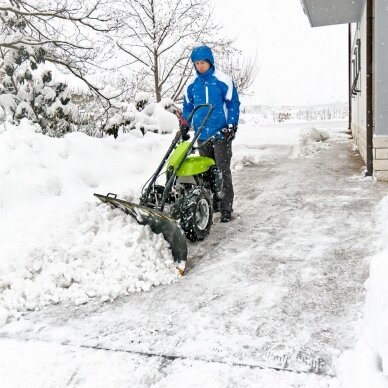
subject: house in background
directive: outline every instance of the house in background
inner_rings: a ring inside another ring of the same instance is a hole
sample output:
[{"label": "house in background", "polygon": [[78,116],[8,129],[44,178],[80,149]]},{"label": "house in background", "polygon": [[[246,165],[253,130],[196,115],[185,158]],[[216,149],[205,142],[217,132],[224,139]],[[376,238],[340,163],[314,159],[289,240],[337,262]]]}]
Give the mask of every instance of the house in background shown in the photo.
[{"label": "house in background", "polygon": [[349,122],[355,141],[367,167],[367,175],[373,175],[378,180],[388,181],[388,0],[301,0],[302,7],[309,20],[312,27],[325,26],[339,24],[349,24]]}]

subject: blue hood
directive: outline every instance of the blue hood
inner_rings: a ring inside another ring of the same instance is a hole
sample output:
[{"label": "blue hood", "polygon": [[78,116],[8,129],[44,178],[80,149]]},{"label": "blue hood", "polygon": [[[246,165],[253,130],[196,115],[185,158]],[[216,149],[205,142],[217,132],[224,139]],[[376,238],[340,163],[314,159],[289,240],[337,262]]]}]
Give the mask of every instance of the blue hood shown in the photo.
[{"label": "blue hood", "polygon": [[212,51],[209,47],[204,45],[205,46],[200,46],[193,49],[191,56],[192,63],[193,62],[198,61],[205,60],[209,61],[212,66],[214,67],[214,59]]}]

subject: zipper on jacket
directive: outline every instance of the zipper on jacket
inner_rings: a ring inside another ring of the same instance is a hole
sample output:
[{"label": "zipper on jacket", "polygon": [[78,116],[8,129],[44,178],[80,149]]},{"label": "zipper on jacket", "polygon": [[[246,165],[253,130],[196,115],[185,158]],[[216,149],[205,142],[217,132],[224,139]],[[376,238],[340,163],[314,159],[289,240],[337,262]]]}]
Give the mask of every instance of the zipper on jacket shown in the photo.
[{"label": "zipper on jacket", "polygon": [[208,87],[206,84],[205,88],[206,98],[206,104],[210,103],[209,102],[209,94]]}]

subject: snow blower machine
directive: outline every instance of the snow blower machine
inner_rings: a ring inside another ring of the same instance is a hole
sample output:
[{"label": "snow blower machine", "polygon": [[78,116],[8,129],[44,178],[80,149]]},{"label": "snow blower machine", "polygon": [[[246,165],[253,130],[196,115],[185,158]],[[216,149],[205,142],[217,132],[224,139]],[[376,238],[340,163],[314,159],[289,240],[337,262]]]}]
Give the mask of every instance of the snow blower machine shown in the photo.
[{"label": "snow blower machine", "polygon": [[[178,270],[183,276],[188,254],[187,239],[193,242],[203,240],[209,233],[212,224],[213,210],[213,196],[217,195],[222,189],[222,173],[212,158],[200,156],[195,153],[199,148],[195,143],[214,109],[210,104],[201,104],[195,108],[188,119],[189,123],[198,109],[209,109],[191,141],[183,141],[179,131],[175,137],[154,174],[150,178],[143,187],[139,204],[132,203],[118,198],[116,194],[110,193],[106,195],[94,194],[98,199],[114,208],[118,208],[134,217],[139,224],[148,225],[154,233],[158,234],[162,233],[164,237],[169,244]],[[162,175],[165,175],[165,185],[156,182]],[[213,137],[207,141],[214,141]]]}]

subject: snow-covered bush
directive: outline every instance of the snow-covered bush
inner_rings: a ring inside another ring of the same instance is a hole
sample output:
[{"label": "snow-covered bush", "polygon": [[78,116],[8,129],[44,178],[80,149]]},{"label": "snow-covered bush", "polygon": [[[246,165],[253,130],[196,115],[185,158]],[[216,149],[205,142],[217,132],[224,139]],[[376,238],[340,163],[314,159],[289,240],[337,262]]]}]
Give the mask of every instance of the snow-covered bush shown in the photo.
[{"label": "snow-covered bush", "polygon": [[23,15],[16,12],[1,12],[2,29],[1,29],[3,45],[0,55],[0,68],[4,69],[0,77],[0,105],[2,109],[2,120],[18,122],[23,118],[28,118],[35,122],[40,124],[43,133],[55,135],[70,131],[70,113],[67,104],[71,101],[65,84],[52,82],[52,71],[39,71],[47,55],[46,49],[41,45],[30,44],[29,40],[24,38],[27,27],[26,20]]},{"label": "snow-covered bush", "polygon": [[16,123],[20,122],[21,119],[27,118],[40,125],[43,133],[53,136],[60,136],[72,130],[71,108],[69,91],[66,84],[59,82],[53,82],[52,77],[52,72],[48,70],[41,71],[40,69],[45,61],[45,50],[41,47],[35,47],[21,44],[14,48],[10,48],[1,52],[0,65],[5,70],[0,79],[0,102],[2,119]]},{"label": "snow-covered bush", "polygon": [[135,98],[136,109],[139,111],[142,111],[149,102],[149,94],[144,92],[138,92],[140,93],[136,93]]},{"label": "snow-covered bush", "polygon": [[[0,116],[4,120],[16,122],[25,117],[40,125],[43,133],[55,136],[60,136],[75,129],[72,123],[72,114],[70,94],[66,83],[53,81],[53,74],[67,78],[72,85],[82,82],[93,92],[105,110],[110,107],[111,92],[102,90],[103,86],[96,79],[96,75],[101,73],[102,63],[106,55],[112,56],[111,50],[113,44],[108,36],[110,31],[116,31],[118,23],[117,11],[109,2],[97,1],[92,5],[81,0],[59,2],[49,1],[38,2],[31,0],[5,0],[0,2],[0,95],[13,96],[15,98],[1,98]],[[106,64],[104,68],[107,72],[116,66]]]},{"label": "snow-covered bush", "polygon": [[17,102],[18,100],[16,96],[9,94],[0,94],[0,121],[12,121],[12,119],[13,115],[16,110],[18,104]]},{"label": "snow-covered bush", "polygon": [[105,132],[117,138],[119,130],[126,132],[136,129],[141,131],[144,135],[147,131],[164,134],[173,132],[179,130],[179,122],[177,114],[180,110],[178,106],[170,99],[164,99],[156,103],[150,103],[147,94],[142,93],[135,96],[135,103],[125,104],[122,105],[122,111],[115,114],[108,122],[105,128]]},{"label": "snow-covered bush", "polygon": [[103,137],[104,133],[103,129],[110,111],[111,110],[105,111],[100,102],[93,93],[79,90],[73,90],[71,94],[71,98],[74,108],[72,112],[73,121],[77,127],[77,131],[84,133],[89,136],[96,137]]},{"label": "snow-covered bush", "polygon": [[27,118],[41,126],[42,133],[57,137],[74,130],[72,115],[72,110],[73,106],[70,100],[70,94],[67,85],[61,82],[53,82],[52,77],[52,72],[48,70],[43,71],[39,74],[35,74],[38,67],[36,64],[34,54],[28,55],[26,50],[22,50],[18,53],[9,52],[4,59],[6,74],[0,83],[0,105],[3,111],[3,119],[17,123],[23,118]]}]

